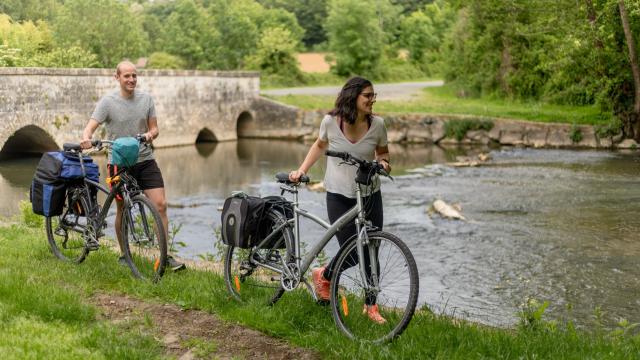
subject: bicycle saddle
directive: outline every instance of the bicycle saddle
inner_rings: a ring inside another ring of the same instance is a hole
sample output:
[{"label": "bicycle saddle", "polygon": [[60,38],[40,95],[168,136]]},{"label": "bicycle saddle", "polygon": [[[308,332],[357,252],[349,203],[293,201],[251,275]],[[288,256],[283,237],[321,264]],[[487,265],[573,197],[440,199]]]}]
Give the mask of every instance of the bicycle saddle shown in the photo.
[{"label": "bicycle saddle", "polygon": [[300,177],[299,182],[293,182],[289,180],[289,176],[288,173],[280,172],[275,175],[275,176],[278,182],[280,183],[284,183],[288,185],[300,183],[307,183],[311,180],[310,179],[307,175],[304,175]]}]

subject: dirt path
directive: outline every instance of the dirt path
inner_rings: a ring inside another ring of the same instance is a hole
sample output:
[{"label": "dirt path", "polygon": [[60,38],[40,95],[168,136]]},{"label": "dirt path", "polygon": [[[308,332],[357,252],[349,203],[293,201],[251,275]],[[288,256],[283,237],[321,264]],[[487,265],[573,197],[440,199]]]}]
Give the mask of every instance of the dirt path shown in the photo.
[{"label": "dirt path", "polygon": [[294,347],[281,340],[270,337],[259,332],[237,325],[227,323],[213,315],[202,311],[192,310],[184,310],[174,304],[160,304],[147,302],[123,295],[99,294],[92,298],[93,303],[102,311],[102,318],[116,323],[127,322],[127,326],[138,326],[146,332],[150,332],[164,344],[165,354],[184,360],[201,358],[230,359],[321,359],[319,355],[306,349]]}]

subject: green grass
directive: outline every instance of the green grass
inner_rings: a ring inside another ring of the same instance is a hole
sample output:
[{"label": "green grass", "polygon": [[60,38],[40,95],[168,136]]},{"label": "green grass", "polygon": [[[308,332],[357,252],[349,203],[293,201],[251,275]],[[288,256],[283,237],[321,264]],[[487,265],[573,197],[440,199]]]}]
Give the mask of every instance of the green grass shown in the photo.
[{"label": "green grass", "polygon": [[[245,325],[286,340],[293,344],[314,349],[327,358],[344,359],[428,359],[542,358],[547,359],[635,359],[640,353],[640,337],[616,332],[595,331],[591,333],[539,320],[540,313],[533,317],[536,324],[516,329],[496,329],[432,314],[425,308],[417,314],[403,336],[390,344],[380,345],[362,344],[348,340],[336,330],[328,307],[316,305],[303,290],[285,294],[282,300],[270,308],[255,304],[239,304],[231,300],[225,289],[221,275],[191,270],[169,274],[157,285],[133,279],[127,268],[117,265],[117,255],[104,249],[94,253],[81,265],[61,263],[49,252],[43,230],[20,224],[0,227],[0,248],[4,249],[0,263],[0,358],[120,358],[161,357],[162,351],[159,344],[149,335],[128,327],[96,320],[96,310],[86,299],[97,291],[123,293],[149,301],[177,304],[184,308],[199,309],[213,313],[228,321]],[[203,343],[194,344],[200,354],[215,352],[216,344]]]},{"label": "green grass", "polygon": [[[543,122],[550,122],[591,125],[604,125],[609,123],[611,119],[610,114],[603,114],[597,106],[574,106],[547,104],[539,102],[529,102],[482,98],[460,98],[456,96],[453,88],[446,86],[441,87],[425,88],[419,96],[409,100],[395,101],[378,100],[373,110],[379,113],[421,113],[471,115],[482,117],[516,119]],[[275,100],[309,110],[327,110],[332,108],[335,98],[328,96],[289,95],[285,96],[271,96]]]}]

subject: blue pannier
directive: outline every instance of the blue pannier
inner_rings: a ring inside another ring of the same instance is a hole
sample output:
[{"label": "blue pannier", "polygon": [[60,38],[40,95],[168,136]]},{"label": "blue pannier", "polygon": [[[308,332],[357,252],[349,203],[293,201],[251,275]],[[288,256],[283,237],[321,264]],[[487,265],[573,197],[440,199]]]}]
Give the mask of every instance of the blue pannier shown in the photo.
[{"label": "blue pannier", "polygon": [[[64,153],[61,169],[59,176],[59,178],[66,181],[78,179],[83,177],[82,171],[79,160],[76,154],[68,153]],[[97,164],[92,161],[94,160],[87,156],[83,156],[83,162],[87,179],[95,182],[99,182],[99,168]]]}]

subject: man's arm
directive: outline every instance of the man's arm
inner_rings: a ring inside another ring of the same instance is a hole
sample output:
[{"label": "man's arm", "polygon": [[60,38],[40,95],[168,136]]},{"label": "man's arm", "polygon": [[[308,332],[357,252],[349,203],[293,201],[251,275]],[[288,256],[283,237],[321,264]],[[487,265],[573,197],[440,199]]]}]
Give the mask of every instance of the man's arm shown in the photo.
[{"label": "man's arm", "polygon": [[91,118],[87,124],[83,132],[81,143],[81,147],[84,149],[88,149],[91,148],[91,139],[93,135],[93,134],[99,125],[98,121],[92,118]]},{"label": "man's arm", "polygon": [[152,117],[148,119],[148,131],[145,135],[148,142],[149,142],[158,137],[159,135],[159,131],[158,127],[157,118],[156,117]]}]

